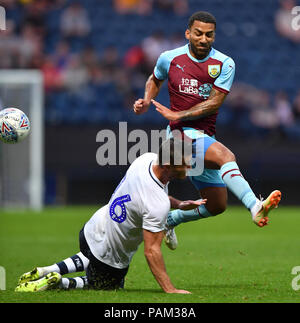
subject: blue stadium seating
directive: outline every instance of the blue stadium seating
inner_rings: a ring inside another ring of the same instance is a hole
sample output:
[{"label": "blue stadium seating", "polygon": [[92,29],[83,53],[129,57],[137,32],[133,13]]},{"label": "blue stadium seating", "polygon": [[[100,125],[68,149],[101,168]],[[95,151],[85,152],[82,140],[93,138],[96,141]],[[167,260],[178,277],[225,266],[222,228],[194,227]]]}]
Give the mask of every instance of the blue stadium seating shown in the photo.
[{"label": "blue stadium seating", "polygon": [[[177,16],[169,12],[155,10],[151,16],[128,15],[117,15],[112,6],[112,1],[86,0],[79,1],[88,11],[92,26],[91,34],[83,40],[72,40],[71,47],[74,52],[79,51],[88,44],[94,46],[100,56],[104,49],[111,45],[115,45],[121,56],[131,47],[142,42],[143,39],[158,29],[163,30],[168,37],[175,31],[184,32],[189,14],[198,10],[207,10],[215,14],[218,23],[215,47],[233,57],[237,64],[236,81],[242,81],[270,91],[275,92],[279,87],[287,91],[291,99],[299,88],[295,86],[300,78],[300,68],[296,70],[290,62],[291,57],[300,57],[300,47],[279,36],[274,27],[274,16],[278,6],[278,2],[273,0],[252,0],[246,1],[241,5],[241,0],[212,0],[208,1],[190,0],[190,13],[186,16]],[[90,91],[95,95],[89,100],[64,93],[52,93],[48,95],[46,115],[48,122],[81,122],[82,118],[86,118],[85,122],[114,122],[121,118],[135,122],[143,122],[142,117],[137,120],[128,113],[128,107],[124,107],[123,99],[112,86],[97,88],[91,86]],[[45,21],[48,27],[48,33],[45,51],[51,53],[60,39],[59,22],[63,8],[48,13]],[[8,13],[18,24],[21,19],[21,13],[17,10]],[[224,27],[226,23],[232,24],[235,31],[232,35],[227,35]],[[168,105],[168,95],[165,87],[160,95],[160,100]],[[155,113],[149,113],[146,120],[161,121]],[[225,122],[230,119],[230,115],[223,116],[221,122]],[[113,110],[114,114],[105,113],[108,109]],[[249,28],[254,28],[252,33],[249,33]],[[138,89],[141,94],[144,89]],[[70,118],[69,111],[73,112]]]}]

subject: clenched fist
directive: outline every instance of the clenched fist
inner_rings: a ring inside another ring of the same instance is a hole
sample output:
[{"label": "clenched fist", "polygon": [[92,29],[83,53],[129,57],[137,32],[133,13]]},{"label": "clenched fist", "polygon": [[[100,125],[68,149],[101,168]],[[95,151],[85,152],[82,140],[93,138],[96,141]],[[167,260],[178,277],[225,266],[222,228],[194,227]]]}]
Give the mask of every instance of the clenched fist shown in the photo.
[{"label": "clenched fist", "polygon": [[142,114],[148,111],[148,109],[151,103],[150,101],[146,101],[145,99],[139,99],[137,100],[136,100],[133,106],[133,109],[134,111],[137,115]]}]

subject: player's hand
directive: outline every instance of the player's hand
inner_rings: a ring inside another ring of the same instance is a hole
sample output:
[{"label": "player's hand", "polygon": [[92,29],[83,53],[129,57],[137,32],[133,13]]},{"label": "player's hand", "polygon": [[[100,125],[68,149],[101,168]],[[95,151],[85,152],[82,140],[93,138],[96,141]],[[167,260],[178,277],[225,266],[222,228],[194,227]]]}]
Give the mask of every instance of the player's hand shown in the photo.
[{"label": "player's hand", "polygon": [[177,208],[185,211],[194,209],[201,205],[206,204],[207,200],[208,199],[204,199],[199,201],[195,201],[189,200],[180,202]]},{"label": "player's hand", "polygon": [[177,112],[172,111],[168,108],[164,106],[158,102],[152,99],[151,101],[156,108],[156,112],[157,111],[164,117],[170,121],[175,121],[179,120],[179,118]]},{"label": "player's hand", "polygon": [[147,101],[144,99],[137,99],[133,105],[133,108],[134,112],[138,115],[142,114],[148,111],[149,105],[150,107],[151,102]]}]

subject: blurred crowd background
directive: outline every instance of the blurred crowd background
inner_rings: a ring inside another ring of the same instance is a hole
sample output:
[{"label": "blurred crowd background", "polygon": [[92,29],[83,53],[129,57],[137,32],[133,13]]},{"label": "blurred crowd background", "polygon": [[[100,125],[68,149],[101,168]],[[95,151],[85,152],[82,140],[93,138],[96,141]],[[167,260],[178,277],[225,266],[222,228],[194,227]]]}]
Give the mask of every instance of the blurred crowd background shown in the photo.
[{"label": "blurred crowd background", "polygon": [[[132,105],[135,99],[143,96],[145,83],[153,68],[160,52],[186,44],[184,34],[188,18],[194,12],[200,10],[210,11],[217,18],[217,32],[214,47],[234,59],[236,63],[236,76],[232,90],[221,109],[218,120],[218,130],[225,142],[229,139],[237,150],[244,148],[243,140],[252,138],[254,148],[263,142],[274,142],[282,147],[293,143],[299,146],[300,136],[300,31],[292,29],[292,8],[300,4],[293,0],[225,0],[87,0],[83,1],[55,0],[1,0],[0,4],[6,8],[7,30],[0,33],[0,69],[40,69],[44,76],[45,98],[45,120],[47,127],[46,171],[49,176],[48,187],[50,193],[52,181],[55,188],[70,186],[75,189],[68,180],[57,179],[55,168],[55,158],[49,155],[51,151],[59,151],[57,134],[68,136],[63,127],[68,126],[69,133],[76,134],[76,127],[84,125],[89,129],[99,129],[98,125],[115,125],[120,121],[127,121],[136,128],[157,126],[161,130],[167,124],[152,108],[147,114],[137,117],[132,111]],[[164,85],[157,100],[168,106],[168,88]],[[296,157],[292,154],[288,162],[297,165]],[[75,178],[73,173],[80,173],[78,164],[77,170],[65,178]],[[92,187],[84,176],[85,187]],[[66,171],[72,167],[65,159]],[[61,147],[61,154],[67,151],[67,147]],[[257,169],[257,162],[252,162],[252,168]],[[76,157],[82,165],[85,160]],[[59,168],[65,163],[61,159]],[[281,152],[279,159],[284,159]]]}]

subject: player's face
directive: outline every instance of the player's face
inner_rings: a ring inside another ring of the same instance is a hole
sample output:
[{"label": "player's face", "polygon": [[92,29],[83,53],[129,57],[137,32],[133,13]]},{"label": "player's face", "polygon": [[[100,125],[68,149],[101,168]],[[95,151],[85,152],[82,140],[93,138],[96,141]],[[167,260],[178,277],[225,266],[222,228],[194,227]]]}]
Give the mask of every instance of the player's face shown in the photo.
[{"label": "player's face", "polygon": [[187,168],[186,166],[174,166],[172,169],[172,177],[175,179],[184,179],[186,178]]},{"label": "player's face", "polygon": [[187,172],[191,167],[190,163],[191,155],[183,160],[183,165],[181,165],[169,166],[169,170],[171,179],[185,179],[187,175]]},{"label": "player's face", "polygon": [[185,36],[189,40],[190,46],[191,55],[197,59],[204,59],[209,53],[211,49],[212,44],[215,39],[215,25],[211,23],[206,23],[195,20],[191,28],[186,30]]}]

